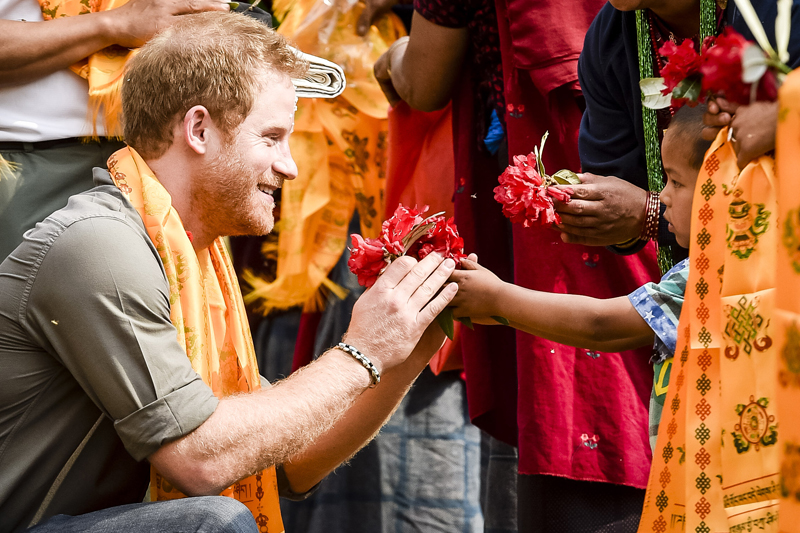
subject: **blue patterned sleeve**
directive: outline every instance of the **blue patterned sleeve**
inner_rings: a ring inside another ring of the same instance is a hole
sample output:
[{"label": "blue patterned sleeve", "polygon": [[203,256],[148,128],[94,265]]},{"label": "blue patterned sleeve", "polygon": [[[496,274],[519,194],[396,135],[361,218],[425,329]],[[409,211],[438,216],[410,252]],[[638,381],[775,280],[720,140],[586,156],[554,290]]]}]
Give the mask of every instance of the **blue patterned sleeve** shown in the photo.
[{"label": "blue patterned sleeve", "polygon": [[[663,276],[659,283],[648,283],[636,290],[628,296],[631,303],[636,310],[653,330],[657,338],[656,347],[656,362],[660,362],[674,354],[677,337],[677,328],[684,297],[688,276],[688,258],[679,263]],[[659,350],[659,345],[663,345],[663,350]]]}]

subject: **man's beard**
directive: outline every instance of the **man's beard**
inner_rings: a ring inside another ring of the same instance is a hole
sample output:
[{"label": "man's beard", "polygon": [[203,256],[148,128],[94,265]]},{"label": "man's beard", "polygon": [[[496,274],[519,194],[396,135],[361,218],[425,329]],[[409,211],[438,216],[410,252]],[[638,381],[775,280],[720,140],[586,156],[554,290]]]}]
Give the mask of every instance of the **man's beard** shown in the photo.
[{"label": "man's beard", "polygon": [[[201,223],[207,228],[213,228],[213,232],[219,236],[256,235],[264,235],[270,232],[275,224],[271,208],[265,208],[263,194],[257,189],[257,184],[264,181],[263,176],[245,163],[237,147],[233,142],[225,146],[218,157],[193,176],[192,201],[194,208],[199,210]],[[273,178],[269,183],[276,183]]]}]

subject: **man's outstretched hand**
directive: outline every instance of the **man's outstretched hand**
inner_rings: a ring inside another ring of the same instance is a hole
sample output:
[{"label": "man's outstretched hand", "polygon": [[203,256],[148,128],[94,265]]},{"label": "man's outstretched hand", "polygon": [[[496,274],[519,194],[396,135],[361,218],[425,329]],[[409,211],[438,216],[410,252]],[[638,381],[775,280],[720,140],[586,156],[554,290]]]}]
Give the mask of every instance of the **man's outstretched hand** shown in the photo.
[{"label": "man's outstretched hand", "polygon": [[455,262],[451,259],[442,260],[440,255],[433,253],[419,261],[407,256],[401,257],[394,261],[379,278],[377,282],[360,297],[354,307],[350,326],[344,340],[364,353],[381,372],[403,363],[419,344],[418,353],[424,350],[427,357],[432,356],[443,341],[443,334],[437,331],[438,325],[432,324],[436,316],[450,303],[457,291],[457,285],[453,283],[445,284],[455,268]]}]

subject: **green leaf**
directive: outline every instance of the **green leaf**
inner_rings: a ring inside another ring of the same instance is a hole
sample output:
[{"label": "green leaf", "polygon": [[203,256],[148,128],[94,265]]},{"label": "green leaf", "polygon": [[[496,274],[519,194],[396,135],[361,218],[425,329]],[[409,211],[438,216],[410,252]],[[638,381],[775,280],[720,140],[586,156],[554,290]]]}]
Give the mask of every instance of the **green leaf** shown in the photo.
[{"label": "green leaf", "polygon": [[546,173],[545,167],[542,160],[544,148],[546,141],[549,136],[549,131],[546,131],[541,140],[540,145],[536,154],[537,160],[537,164],[539,172],[543,179],[545,179]]},{"label": "green leaf", "polygon": [[567,169],[561,169],[550,177],[557,183],[563,185],[574,185],[581,184],[581,181],[577,174]]},{"label": "green leaf", "polygon": [[474,327],[472,322],[470,318],[468,317],[459,317],[461,318],[456,317],[455,320],[457,320],[463,324],[467,327],[472,330],[474,330]]},{"label": "green leaf", "polygon": [[491,316],[491,318],[495,320],[497,322],[505,326],[509,326],[510,325],[509,321],[505,318],[501,316]]},{"label": "green leaf", "polygon": [[454,338],[454,320],[452,308],[447,307],[436,317],[436,321],[439,325],[447,337],[452,341]]},{"label": "green leaf", "polygon": [[685,98],[693,102],[699,100],[702,85],[699,77],[692,76],[681,81],[674,89],[672,95],[673,98],[680,99]]},{"label": "green leaf", "polygon": [[671,95],[662,95],[662,91],[666,88],[663,78],[647,78],[641,80],[639,84],[640,86],[642,101],[642,105],[647,108],[656,110],[665,108],[670,106],[671,102]]},{"label": "green leaf", "polygon": [[239,2],[228,2],[229,5],[231,10],[237,10],[240,4]]}]

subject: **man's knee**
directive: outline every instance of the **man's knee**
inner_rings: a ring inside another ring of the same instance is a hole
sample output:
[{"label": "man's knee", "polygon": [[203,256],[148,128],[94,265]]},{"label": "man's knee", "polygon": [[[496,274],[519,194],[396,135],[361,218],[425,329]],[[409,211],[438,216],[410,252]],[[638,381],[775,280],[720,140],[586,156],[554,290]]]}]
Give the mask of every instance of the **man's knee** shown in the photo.
[{"label": "man's knee", "polygon": [[202,515],[203,519],[198,529],[198,533],[255,533],[259,531],[253,516],[248,508],[240,502],[232,498],[219,496],[209,496],[211,497],[192,498],[194,505]]}]

